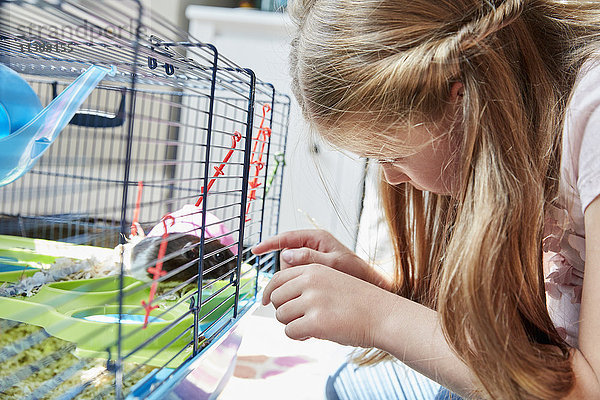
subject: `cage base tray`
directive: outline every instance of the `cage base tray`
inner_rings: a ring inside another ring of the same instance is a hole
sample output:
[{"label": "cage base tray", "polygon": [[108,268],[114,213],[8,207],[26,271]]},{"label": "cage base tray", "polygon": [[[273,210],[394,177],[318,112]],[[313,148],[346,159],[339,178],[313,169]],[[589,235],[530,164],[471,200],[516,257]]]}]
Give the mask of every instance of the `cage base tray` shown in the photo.
[{"label": "cage base tray", "polygon": [[[176,367],[191,356],[194,319],[188,303],[160,299],[152,304],[158,306],[150,312],[147,326],[142,328],[146,312],[141,301],[148,301],[151,289],[147,283],[128,276],[123,277],[122,285],[123,289],[120,294],[121,281],[119,275],[107,277],[48,283],[42,286],[37,294],[30,297],[0,297],[0,318],[22,322],[43,327],[50,335],[77,344],[77,354],[88,357],[113,358],[118,354],[117,341],[120,326],[120,347],[122,357],[133,362],[157,366],[169,366]],[[7,258],[9,252],[12,259],[7,265],[14,270],[0,272],[0,281],[15,282],[24,274],[29,274],[38,270],[29,266],[28,261],[47,262],[51,257],[69,257],[82,259],[91,255],[90,251],[101,252],[113,250],[86,246],[80,246],[51,241],[0,236],[0,254]],[[208,325],[220,325],[218,321],[225,321],[234,301],[236,288],[227,281],[216,281],[210,285],[210,290],[203,290],[199,319],[201,323],[198,332]],[[251,269],[241,280],[240,300],[254,297],[253,282],[257,276]],[[148,346],[138,348],[148,341]]]}]

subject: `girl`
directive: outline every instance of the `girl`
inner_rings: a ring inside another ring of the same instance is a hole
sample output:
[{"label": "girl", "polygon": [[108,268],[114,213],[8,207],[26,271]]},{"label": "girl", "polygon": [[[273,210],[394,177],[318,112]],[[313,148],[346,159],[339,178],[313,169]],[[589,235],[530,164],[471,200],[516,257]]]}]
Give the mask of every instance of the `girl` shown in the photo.
[{"label": "girl", "polygon": [[596,1],[541,0],[295,0],[292,9],[297,28],[291,55],[295,92],[304,113],[315,129],[334,145],[381,161],[383,173],[381,194],[395,249],[397,269],[393,281],[379,274],[324,231],[288,232],[262,242],[253,250],[257,255],[282,248],[282,268],[264,290],[263,303],[272,302],[288,336],[301,340],[313,336],[367,349],[358,362],[368,365],[392,356],[464,397],[505,398],[600,398],[600,272],[600,125],[600,63],[596,57],[600,41],[600,4]]}]

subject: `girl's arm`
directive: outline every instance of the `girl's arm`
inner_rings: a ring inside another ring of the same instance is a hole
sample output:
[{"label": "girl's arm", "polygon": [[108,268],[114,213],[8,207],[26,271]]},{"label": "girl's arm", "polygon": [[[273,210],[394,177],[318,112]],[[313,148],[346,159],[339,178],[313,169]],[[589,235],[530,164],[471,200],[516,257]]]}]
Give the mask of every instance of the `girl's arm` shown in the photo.
[{"label": "girl's arm", "polygon": [[583,286],[579,330],[579,349],[573,352],[573,367],[577,378],[575,387],[570,398],[575,399],[600,399],[600,273],[600,196],[586,208],[585,213],[586,248],[584,281]]},{"label": "girl's arm", "polygon": [[370,348],[375,347],[386,351],[423,374],[439,382],[457,393],[466,397],[475,390],[474,377],[467,368],[451,351],[441,332],[437,312],[385,290],[375,285],[322,264],[307,264],[284,269],[275,274],[263,292],[263,304],[273,303],[276,310],[276,318],[285,325],[285,334],[293,339],[302,340],[312,337],[329,340],[345,345]]},{"label": "girl's arm", "polygon": [[[253,250],[257,254],[284,248],[303,248],[294,262],[282,264],[282,270],[275,275],[263,292],[263,303],[273,302],[277,319],[286,325],[285,332],[290,338],[300,340],[312,337],[330,340],[343,344],[360,347],[375,347],[388,352],[411,367],[468,399],[478,388],[476,378],[451,350],[442,333],[437,312],[380,288],[390,286],[364,273],[363,264],[348,256],[349,250],[337,246],[324,232],[304,231],[284,234],[262,243]],[[586,269],[582,299],[579,350],[573,348],[573,367],[576,378],[575,386],[567,399],[600,399],[600,311],[598,307],[600,303],[600,199],[596,199],[586,210]]]},{"label": "girl's arm", "polygon": [[[436,311],[392,294],[388,314],[382,314],[379,331],[374,340],[374,346],[391,354],[412,368],[443,385],[464,398],[472,398],[477,388],[475,377],[450,349],[443,336]],[[565,399],[570,400],[588,400],[600,399],[599,369],[600,343],[600,314],[598,308],[600,304],[600,279],[597,279],[588,299],[596,318],[583,316],[583,302],[582,305],[582,324],[586,326],[585,333],[582,325],[579,334],[580,350],[572,349],[572,364],[576,379],[572,392]],[[596,248],[596,260],[600,262],[600,241]],[[581,340],[588,332],[592,332],[588,339]],[[600,268],[596,268],[597,278],[600,278]],[[597,211],[600,217],[600,202],[598,202]],[[600,235],[600,224],[598,224],[598,231]]]},{"label": "girl's arm", "polygon": [[478,388],[476,384],[477,380],[466,365],[462,363],[450,348],[443,335],[437,312],[424,306],[389,292],[387,312],[381,313],[381,317],[374,341],[376,347],[391,354],[415,370],[446,387],[457,394],[465,398],[471,398]]},{"label": "girl's arm", "polygon": [[295,340],[310,337],[332,340],[342,344],[363,347],[376,347],[386,351],[423,374],[464,396],[474,390],[473,377],[468,369],[449,348],[442,334],[435,311],[391,293],[392,281],[390,277],[371,267],[339,242],[328,232],[321,230],[302,230],[283,233],[265,240],[251,250],[256,254],[285,249],[281,256],[281,272],[275,275],[263,293],[263,304],[272,301],[277,310],[276,318],[286,325],[286,334]]},{"label": "girl's arm", "polygon": [[[383,323],[382,335],[376,341],[376,347],[389,352],[413,368],[466,397],[476,386],[467,382],[474,382],[474,378],[463,364],[455,358],[445,341],[441,332],[436,312],[419,305],[398,297],[396,309],[404,309],[404,313],[391,313]],[[579,330],[579,349],[572,349],[572,365],[576,379],[575,384],[567,399],[600,399],[600,196],[585,209],[586,257]]]}]

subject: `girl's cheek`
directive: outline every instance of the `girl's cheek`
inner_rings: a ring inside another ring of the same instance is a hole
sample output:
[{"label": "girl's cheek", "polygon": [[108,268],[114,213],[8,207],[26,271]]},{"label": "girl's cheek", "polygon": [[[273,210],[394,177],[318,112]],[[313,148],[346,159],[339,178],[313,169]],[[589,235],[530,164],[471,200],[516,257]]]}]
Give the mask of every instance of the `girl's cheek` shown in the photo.
[{"label": "girl's cheek", "polygon": [[390,184],[394,185],[410,181],[410,177],[402,172],[397,168],[393,166],[383,165],[383,169],[385,180]]}]

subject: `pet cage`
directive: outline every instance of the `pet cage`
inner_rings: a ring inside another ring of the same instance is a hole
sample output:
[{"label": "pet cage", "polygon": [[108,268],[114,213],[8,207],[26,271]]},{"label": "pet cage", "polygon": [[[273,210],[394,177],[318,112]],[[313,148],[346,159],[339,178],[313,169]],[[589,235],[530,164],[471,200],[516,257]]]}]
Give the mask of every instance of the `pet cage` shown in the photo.
[{"label": "pet cage", "polygon": [[[160,398],[211,397],[231,372],[240,336],[235,325],[254,304],[265,273],[276,268],[277,256],[253,256],[249,249],[263,238],[277,233],[290,99],[266,82],[219,54],[214,46],[198,41],[133,1],[12,0],[0,2],[0,63],[5,77],[0,85],[0,186],[0,362],[0,398]],[[80,104],[70,115],[67,110],[77,99]],[[94,80],[89,77],[95,67],[102,72]]]}]

